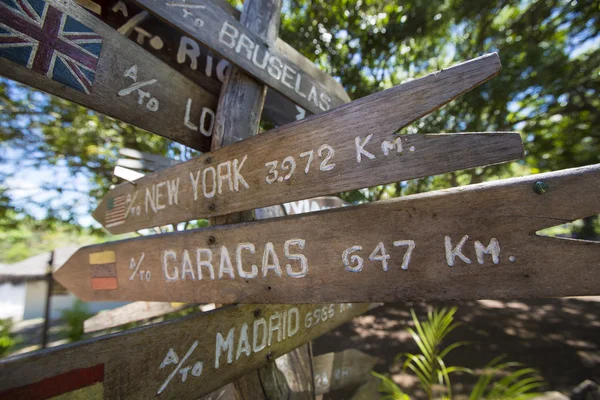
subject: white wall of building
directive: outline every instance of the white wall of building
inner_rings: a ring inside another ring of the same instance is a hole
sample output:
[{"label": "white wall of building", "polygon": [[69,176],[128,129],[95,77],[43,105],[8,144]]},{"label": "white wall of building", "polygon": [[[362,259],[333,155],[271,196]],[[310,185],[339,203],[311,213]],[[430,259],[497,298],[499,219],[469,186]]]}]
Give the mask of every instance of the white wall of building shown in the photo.
[{"label": "white wall of building", "polygon": [[25,297],[26,289],[24,283],[14,285],[10,283],[0,284],[0,319],[11,318],[17,320],[21,320],[25,309]]},{"label": "white wall of building", "polygon": [[[20,318],[25,320],[30,319],[44,317],[46,296],[47,294],[47,281],[31,281],[26,283],[24,301],[24,308]],[[72,308],[77,298],[71,293],[63,295],[53,295],[51,299],[51,304],[50,319],[57,319],[61,317],[62,310]],[[100,311],[118,307],[128,303],[120,302],[90,302],[86,304],[88,312],[95,313]]]}]

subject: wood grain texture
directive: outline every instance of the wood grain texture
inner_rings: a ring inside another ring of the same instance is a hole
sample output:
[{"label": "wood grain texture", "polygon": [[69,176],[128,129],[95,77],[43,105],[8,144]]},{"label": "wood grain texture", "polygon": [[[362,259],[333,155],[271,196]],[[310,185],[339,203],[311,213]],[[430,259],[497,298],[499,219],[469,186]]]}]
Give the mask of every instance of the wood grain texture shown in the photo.
[{"label": "wood grain texture", "polygon": [[[166,63],[170,66],[201,86],[207,91],[215,96],[219,95],[221,86],[224,79],[224,71],[230,67],[230,63],[196,40],[187,36],[155,17],[143,11],[141,7],[130,1],[116,0],[98,0],[94,3],[90,0],[77,0],[79,4],[93,12],[106,23],[116,29],[120,29],[123,34]],[[303,118],[312,114],[271,88],[268,89],[262,116],[278,127]],[[274,46],[287,54],[290,59],[300,60],[304,58],[294,49],[277,37]],[[222,8],[233,17],[239,20],[240,12],[225,2],[221,2]],[[146,13],[142,19],[137,16],[142,12]],[[307,63],[311,63],[309,59],[305,59]]]},{"label": "wood grain texture", "polygon": [[99,331],[124,325],[133,322],[142,321],[148,319],[153,318],[181,310],[190,307],[190,305],[182,303],[146,302],[134,302],[117,308],[101,312],[84,321],[84,332],[87,333]]},{"label": "wood grain texture", "polygon": [[348,349],[341,352],[323,354],[313,358],[313,365],[316,393],[317,395],[327,393],[344,388],[352,386],[357,386],[367,382],[370,376],[370,372],[377,362],[377,358],[368,355],[356,349]]},{"label": "wood grain texture", "polygon": [[[134,239],[82,248],[54,274],[57,280],[84,300],[131,300],[239,303],[250,302],[282,303],[415,300],[450,299],[532,298],[599,294],[600,284],[600,243],[543,237],[534,234],[538,230],[600,213],[600,165],[590,166],[427,193],[386,201],[264,221]],[[90,286],[89,255],[104,251],[115,251],[119,289],[110,291],[93,291]],[[139,259],[144,254],[143,268],[152,271],[151,281],[128,280],[130,263]],[[531,189],[537,180],[549,184],[549,192],[539,195]],[[210,255],[214,279],[209,274],[208,259]]]},{"label": "wood grain texture", "polygon": [[[248,138],[257,134],[267,87],[247,75],[234,65],[228,72],[219,101],[215,133],[212,140],[212,151]],[[305,363],[301,363],[303,352],[301,347],[278,358],[276,362],[270,353],[267,357],[269,361],[266,365],[242,377],[233,383],[235,398],[252,400],[292,398],[291,394],[299,393],[294,398],[300,399],[304,393],[292,385],[303,379],[292,379],[306,371],[306,365],[310,366],[310,359]],[[248,0],[244,6],[244,11],[240,19],[241,23],[268,43],[274,42],[278,32],[280,20],[281,0]],[[255,217],[253,210],[211,218],[210,225],[220,225],[253,220],[256,216],[259,220],[265,214],[282,212],[282,208],[268,207],[261,210]],[[314,395],[314,389],[307,394]],[[286,377],[291,377],[291,382],[287,381]],[[304,379],[306,383],[312,379]]]},{"label": "wood grain texture", "polygon": [[[491,54],[358,100],[332,111],[270,131],[137,180],[135,185],[123,184],[110,191],[92,215],[113,233],[122,233],[144,228],[221,215],[328,194],[507,161],[522,157],[522,146],[519,135],[512,133],[399,135],[395,132],[494,76],[501,68],[497,55]],[[123,216],[123,222],[107,226],[105,213],[110,199],[126,198],[130,212]],[[158,206],[155,198],[160,195]],[[295,171],[290,173],[292,163]]]},{"label": "wood grain texture", "polygon": [[[220,96],[216,123],[215,134],[212,139],[211,149],[215,150],[246,139],[258,133],[261,113],[266,95],[266,86],[249,76],[236,66],[232,66],[228,71]],[[272,355],[268,353],[267,358],[269,362],[260,369],[251,372],[233,383],[235,397],[239,399],[250,399],[254,400],[272,398],[281,398],[278,394],[278,388],[289,388],[284,379],[279,379],[283,375],[277,366]],[[244,6],[244,11],[240,19],[241,23],[254,33],[269,43],[273,42],[277,35],[280,21],[281,0],[249,0]],[[255,216],[252,210],[211,218],[209,221],[211,225],[220,225],[254,220]],[[287,354],[279,358],[287,359],[292,356]],[[274,208],[271,212],[282,211]]]},{"label": "wood grain texture", "polygon": [[[175,71],[130,41],[71,1],[48,0],[46,4],[91,29],[101,37],[101,49],[95,67],[89,94],[56,80],[60,70],[54,69],[55,79],[50,79],[46,75],[15,63],[7,58],[0,58],[0,75],[26,84],[35,88],[77,103],[94,110],[199,150],[206,151],[209,147],[209,138],[198,133],[186,126],[186,104],[190,102],[195,106],[187,115],[189,121],[199,121],[204,108],[214,111],[216,104],[215,98],[196,84]],[[7,5],[1,4],[1,18],[11,18]],[[55,69],[59,64],[53,64]],[[59,45],[53,44],[55,49]]]},{"label": "wood grain texture", "polygon": [[[347,103],[350,99],[341,85],[330,76],[319,70],[317,66],[303,57],[297,52],[281,51],[279,47],[270,45],[262,37],[246,27],[221,7],[221,0],[206,0],[197,5],[184,6],[182,2],[156,2],[152,0],[137,0],[137,3],[175,28],[201,42],[265,84],[273,88],[297,104],[313,113],[319,113]],[[188,12],[182,12],[183,8]]]},{"label": "wood grain texture", "polygon": [[[249,138],[258,134],[261,114],[266,96],[266,86],[249,76],[243,70],[233,65],[227,73],[226,80],[222,88],[215,125],[215,133],[212,139],[211,150],[215,150]],[[268,43],[273,43],[277,37],[280,22],[281,0],[252,0],[247,2],[239,22]],[[249,221],[255,218],[253,210],[247,210],[243,212],[215,217],[209,220],[211,225],[219,225]]]},{"label": "wood grain texture", "polygon": [[[100,369],[104,372],[94,381],[103,386],[103,399],[147,399],[157,397],[171,399],[196,399],[221,387],[241,376],[268,363],[267,354],[275,358],[296,348],[366,311],[369,304],[356,304],[349,308],[345,305],[325,305],[273,305],[229,306],[210,312],[63,346],[0,360],[0,398],[19,398],[17,394],[29,392],[32,387],[41,387],[40,382],[50,382],[67,374],[92,368]],[[327,318],[307,327],[305,323],[306,315],[322,308],[327,308]],[[46,391],[57,389],[49,384],[45,384]],[[220,338],[230,347],[222,349]],[[202,370],[197,366],[202,361]],[[219,362],[216,368],[217,353]]]},{"label": "wood grain texture", "polygon": [[128,148],[119,149],[119,154],[128,158],[119,158],[117,161],[117,165],[122,167],[148,171],[155,171],[179,164],[180,161],[165,157],[143,152]]},{"label": "wood grain texture", "polygon": [[[312,377],[312,359],[310,351],[310,344],[306,344],[282,356],[262,367],[258,371],[262,391],[254,390],[254,393],[262,393],[265,400],[285,399],[294,400],[313,400],[315,396],[315,392]],[[249,400],[253,400],[257,399],[257,395],[251,396],[252,391],[244,391]]]}]

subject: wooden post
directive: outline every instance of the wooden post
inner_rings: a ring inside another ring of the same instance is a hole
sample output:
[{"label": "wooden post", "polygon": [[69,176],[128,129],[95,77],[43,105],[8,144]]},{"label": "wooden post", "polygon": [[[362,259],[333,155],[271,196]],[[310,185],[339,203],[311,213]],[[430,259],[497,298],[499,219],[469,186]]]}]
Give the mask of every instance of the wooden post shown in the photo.
[{"label": "wooden post", "polygon": [[[224,147],[258,134],[260,118],[266,95],[267,87],[246,74],[239,68],[232,65],[229,69],[220,93],[211,146],[211,151]],[[270,44],[274,43],[277,38],[280,20],[281,0],[250,0],[245,3],[243,12],[241,16],[241,22],[253,32],[265,39]],[[247,211],[211,219],[211,225],[219,225],[254,220],[254,211]]]},{"label": "wooden post", "polygon": [[[212,151],[258,134],[260,119],[266,95],[267,88],[235,66],[231,66],[221,90],[215,122],[211,147]],[[291,392],[307,394],[307,398],[314,398],[314,389],[312,383],[312,374],[306,375],[306,369],[310,367],[312,361],[306,345],[282,357],[285,361],[280,363],[282,368],[293,369],[295,364],[301,366],[302,372],[294,371],[291,375],[303,375],[307,383],[292,378],[292,382],[286,382],[284,373],[279,370],[275,361],[264,367],[234,382],[236,397],[240,399],[275,398],[288,398]],[[277,38],[280,20],[281,0],[246,0],[240,21],[253,32],[265,39],[269,44],[273,44]],[[250,221],[254,219],[254,211],[246,211],[210,219],[211,225],[219,225]],[[296,383],[309,386],[308,391],[297,391]]]},{"label": "wooden post", "polygon": [[43,324],[41,340],[41,348],[47,348],[48,334],[50,319],[51,298],[53,289],[53,282],[54,284],[53,275],[54,251],[53,249],[50,254],[50,258],[48,264],[46,273],[47,291],[45,306],[44,322]]}]

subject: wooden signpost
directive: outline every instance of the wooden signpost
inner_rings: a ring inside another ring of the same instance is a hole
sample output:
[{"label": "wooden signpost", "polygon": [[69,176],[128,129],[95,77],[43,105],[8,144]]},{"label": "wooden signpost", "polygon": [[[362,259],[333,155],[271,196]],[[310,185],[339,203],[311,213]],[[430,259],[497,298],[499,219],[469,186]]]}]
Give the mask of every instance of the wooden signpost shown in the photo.
[{"label": "wooden signpost", "polygon": [[[113,234],[210,217],[211,228],[151,236],[84,247],[53,275],[59,282],[85,301],[139,300],[196,303],[259,303],[263,305],[227,306],[214,311],[0,361],[0,398],[199,398],[312,398],[316,394],[361,382],[375,361],[352,350],[311,359],[307,342],[368,310],[371,301],[547,297],[598,294],[600,243],[541,237],[535,231],[600,212],[600,165],[462,187],[304,215],[292,215],[301,209],[315,212],[320,200],[307,198],[518,159],[524,154],[519,134],[510,132],[401,135],[397,131],[495,76],[501,70],[498,56],[492,53],[353,102],[337,82],[277,37],[281,0],[247,0],[242,15],[220,0],[137,0],[137,4],[160,18],[120,0],[77,0],[116,28],[117,32],[71,2],[59,0],[9,0],[1,3],[0,74],[201,150],[211,152],[196,159],[168,167],[164,159],[129,154],[114,173],[132,181],[112,189],[93,214]],[[263,83],[271,87],[266,114],[276,124],[319,114],[256,136],[267,92]],[[355,398],[372,398],[373,381],[364,384]],[[164,169],[144,176],[129,168]],[[200,42],[232,63],[217,59]],[[251,216],[277,218],[251,222]],[[126,320],[119,312],[112,325]],[[284,204],[272,210],[263,207]],[[294,353],[270,362],[295,349]]]},{"label": "wooden signpost", "polygon": [[[212,139],[211,151],[215,151],[220,148],[248,138],[259,133],[260,118],[266,94],[266,86],[248,76],[236,66],[229,69],[221,91],[216,121],[215,134]],[[283,376],[290,377],[294,392],[309,394],[314,391],[312,383],[307,378],[311,376],[306,366],[310,365],[307,345],[279,358],[276,363],[271,363],[242,377],[233,383],[235,390],[235,398],[251,398],[257,400],[288,397],[291,388],[288,379],[279,379]],[[271,45],[276,39],[280,20],[281,0],[250,0],[245,3],[240,22]],[[251,210],[208,220],[211,225],[228,224],[236,222],[251,221],[256,214]],[[295,363],[295,368],[284,368],[283,374],[278,363],[282,361],[290,361]]]},{"label": "wooden signpost", "polygon": [[[78,3],[95,13],[100,19],[137,43],[149,52],[199,85],[214,96],[218,96],[228,68],[230,67],[229,61],[223,59],[202,44],[149,14],[133,2],[120,0],[78,0]],[[277,126],[286,124],[303,118],[312,114],[272,89],[268,89],[262,116]],[[305,59],[297,51],[284,42],[278,39],[274,46],[292,54],[291,59]],[[234,18],[239,20],[239,11],[223,1],[220,5],[224,10]]]},{"label": "wooden signpost", "polygon": [[165,157],[143,152],[127,148],[119,150],[119,154],[124,158],[119,158],[116,165],[126,168],[129,168],[142,171],[155,171],[179,164],[179,161]]},{"label": "wooden signpost", "polygon": [[175,71],[73,3],[54,0],[24,0],[0,3],[0,23],[8,33],[0,37],[0,74],[33,87],[58,96],[202,151],[209,150],[216,103],[215,98],[199,86]]},{"label": "wooden signpost", "polygon": [[[125,183],[110,191],[94,213],[94,217],[112,233],[122,233],[144,228],[221,215],[327,194],[508,161],[522,157],[523,152],[520,136],[515,133],[396,135],[396,131],[496,75],[500,68],[498,55],[491,54],[358,100],[332,111],[285,126],[204,155],[200,157],[146,176],[136,181],[136,185]],[[116,213],[114,203],[124,204]]]},{"label": "wooden signpost", "polygon": [[[600,283],[600,247],[598,243],[535,236],[537,230],[598,213],[600,204],[600,164],[533,176],[486,183],[310,214],[133,239],[82,248],[54,274],[57,280],[84,300],[131,300],[238,303],[306,303],[332,301],[389,301],[419,299],[458,299],[550,297],[595,294]],[[537,195],[532,188],[537,181],[549,186],[547,193]],[[565,279],[566,271],[577,271]]]},{"label": "wooden signpost", "polygon": [[360,385],[368,381],[370,376],[370,372],[377,362],[378,359],[355,349],[349,349],[336,353],[329,353],[317,356],[313,358],[313,366],[315,386],[315,391],[317,395],[327,393],[347,387]]},{"label": "wooden signpost", "polygon": [[131,323],[158,317],[194,306],[186,303],[143,302],[139,302],[133,302],[117,308],[101,312],[84,321],[84,332],[86,333],[99,331],[121,326]]},{"label": "wooden signpost", "polygon": [[340,84],[319,69],[316,65],[288,48],[271,45],[262,37],[246,27],[224,9],[222,0],[204,0],[200,2],[175,1],[157,2],[150,0],[137,0],[137,3],[181,32],[201,42],[258,80],[273,88],[305,109],[315,114],[332,109],[346,103],[350,100]]},{"label": "wooden signpost", "polygon": [[0,360],[0,399],[15,399],[50,398],[68,393],[82,398],[129,399],[170,398],[195,399],[211,392],[313,339],[364,312],[369,308],[368,304],[341,304],[291,305],[274,305],[229,306],[209,312],[76,343],[72,345],[49,349],[22,356]]}]

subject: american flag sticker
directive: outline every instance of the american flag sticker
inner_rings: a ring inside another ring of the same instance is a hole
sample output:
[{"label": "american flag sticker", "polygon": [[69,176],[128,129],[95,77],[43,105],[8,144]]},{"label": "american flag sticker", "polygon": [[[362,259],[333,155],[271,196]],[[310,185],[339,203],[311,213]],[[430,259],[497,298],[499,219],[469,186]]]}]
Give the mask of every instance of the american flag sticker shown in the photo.
[{"label": "american flag sticker", "polygon": [[122,195],[114,198],[109,198],[106,203],[105,221],[104,226],[108,228],[120,225],[124,223],[126,219],[127,207],[126,196]]},{"label": "american flag sticker", "polygon": [[113,251],[106,251],[102,252],[91,253],[89,256],[89,262],[91,269],[91,284],[93,290],[114,290],[118,289],[118,285],[115,252]]}]

